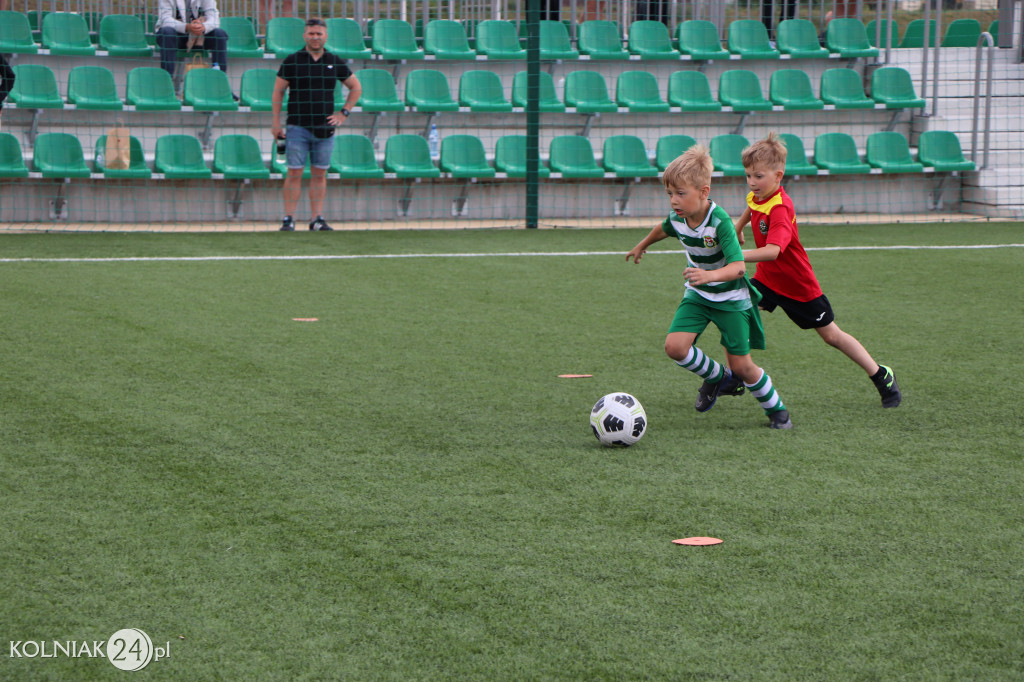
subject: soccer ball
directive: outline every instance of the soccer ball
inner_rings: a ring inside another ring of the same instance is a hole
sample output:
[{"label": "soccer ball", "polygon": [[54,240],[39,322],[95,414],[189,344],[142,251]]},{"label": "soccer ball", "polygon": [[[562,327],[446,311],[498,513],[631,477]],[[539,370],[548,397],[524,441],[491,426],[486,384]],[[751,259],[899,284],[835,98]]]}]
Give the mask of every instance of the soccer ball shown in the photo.
[{"label": "soccer ball", "polygon": [[605,395],[593,407],[590,414],[590,424],[595,435],[602,444],[608,446],[629,446],[639,441],[646,431],[647,419],[644,409],[638,400],[628,393],[618,392]]}]

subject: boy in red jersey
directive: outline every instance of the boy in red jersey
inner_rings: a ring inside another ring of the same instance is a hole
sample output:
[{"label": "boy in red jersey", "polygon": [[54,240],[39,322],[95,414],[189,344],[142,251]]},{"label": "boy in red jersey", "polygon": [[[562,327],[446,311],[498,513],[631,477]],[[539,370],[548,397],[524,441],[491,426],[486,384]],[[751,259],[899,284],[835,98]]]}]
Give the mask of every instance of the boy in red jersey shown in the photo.
[{"label": "boy in red jersey", "polygon": [[[794,205],[780,184],[784,175],[787,152],[785,145],[773,132],[744,150],[742,159],[750,192],[747,197],[748,207],[735,224],[740,243],[744,244],[743,229],[750,222],[757,249],[743,251],[745,262],[758,263],[752,282],[762,296],[760,308],[770,313],[778,306],[802,329],[814,329],[826,343],[838,349],[866,371],[880,394],[883,407],[897,407],[901,401],[901,393],[891,368],[877,364],[859,341],[836,325],[832,309],[817,280],[804,247],[800,244]],[[722,394],[731,394],[730,387],[722,386]]]}]

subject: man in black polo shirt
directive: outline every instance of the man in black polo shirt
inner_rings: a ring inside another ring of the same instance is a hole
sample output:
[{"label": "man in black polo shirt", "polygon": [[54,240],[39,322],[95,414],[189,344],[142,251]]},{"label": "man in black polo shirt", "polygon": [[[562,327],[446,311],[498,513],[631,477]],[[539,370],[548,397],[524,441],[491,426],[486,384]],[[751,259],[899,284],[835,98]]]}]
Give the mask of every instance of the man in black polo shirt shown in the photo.
[{"label": "man in black polo shirt", "polygon": [[[286,138],[287,160],[287,174],[284,185],[285,216],[280,231],[295,230],[293,215],[301,196],[301,179],[308,159],[312,168],[309,195],[313,218],[309,224],[309,230],[327,231],[332,229],[321,215],[326,191],[326,173],[330,163],[335,127],[345,123],[362,90],[359,81],[343,60],[324,50],[327,34],[325,23],[319,19],[311,19],[306,22],[304,34],[305,49],[288,56],[283,61],[276,78],[272,102],[273,123],[272,132],[275,139]],[[334,93],[338,80],[349,90],[344,105],[338,112],[334,110]],[[289,92],[286,133],[281,129],[280,116],[285,90]]]}]

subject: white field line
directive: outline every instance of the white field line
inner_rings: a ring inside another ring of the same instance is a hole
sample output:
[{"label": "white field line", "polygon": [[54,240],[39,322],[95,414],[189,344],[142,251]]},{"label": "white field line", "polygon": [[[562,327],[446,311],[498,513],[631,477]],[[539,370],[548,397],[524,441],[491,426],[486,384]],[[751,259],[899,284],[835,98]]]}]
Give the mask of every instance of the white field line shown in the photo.
[{"label": "white field line", "polygon": [[[365,254],[325,255],[231,256],[133,257],[55,258],[0,258],[0,263],[97,263],[120,262],[214,262],[237,261],[318,261],[341,260],[387,259],[467,258],[540,257],[625,256],[625,250],[619,251],[532,252],[458,253]],[[1004,244],[950,245],[912,245],[809,247],[806,251],[871,251],[894,250],[934,250],[1023,248],[1024,243]],[[681,254],[681,250],[650,251],[645,255],[670,254]]]}]

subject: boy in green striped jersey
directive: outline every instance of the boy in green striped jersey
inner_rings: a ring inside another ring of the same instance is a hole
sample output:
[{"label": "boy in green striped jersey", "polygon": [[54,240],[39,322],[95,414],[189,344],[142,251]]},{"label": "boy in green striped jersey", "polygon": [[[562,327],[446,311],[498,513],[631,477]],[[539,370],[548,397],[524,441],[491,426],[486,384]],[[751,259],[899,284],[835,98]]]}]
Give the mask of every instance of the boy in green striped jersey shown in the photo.
[{"label": "boy in green striped jersey", "polygon": [[[708,149],[696,144],[668,165],[663,175],[663,183],[670,198],[672,213],[625,256],[638,263],[650,245],[669,237],[679,238],[687,255],[687,266],[683,271],[685,292],[666,337],[665,351],[678,365],[705,379],[697,397],[696,410],[703,412],[713,408],[722,386],[734,383],[733,375],[743,383],[757,399],[769,420],[769,427],[777,429],[793,428],[789,414],[768,374],[751,360],[751,348],[765,349],[763,330],[756,304],[760,297],[746,278],[743,255],[733,223],[727,212],[709,199],[713,165]],[[725,368],[693,345],[710,322],[719,329],[728,364]]]}]

